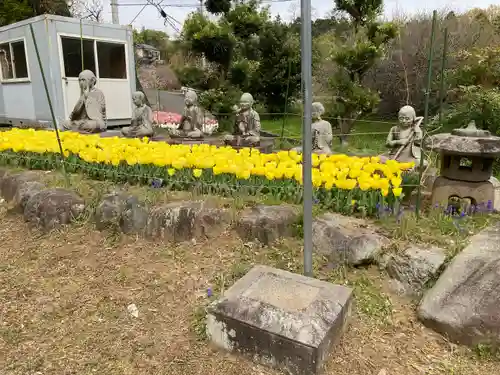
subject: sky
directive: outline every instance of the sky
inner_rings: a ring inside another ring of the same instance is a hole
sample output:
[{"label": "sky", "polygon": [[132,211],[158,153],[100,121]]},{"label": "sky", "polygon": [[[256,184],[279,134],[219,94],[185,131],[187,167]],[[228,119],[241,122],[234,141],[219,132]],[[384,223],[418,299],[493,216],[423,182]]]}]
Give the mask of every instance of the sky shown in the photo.
[{"label": "sky", "polygon": [[[147,0],[116,0],[119,5],[119,18],[120,24],[129,24],[133,21],[132,25],[136,28],[146,28],[164,31],[171,36],[175,36],[189,13],[196,10],[200,0],[163,0],[161,5],[166,13],[174,19],[172,22],[174,26],[164,25],[164,21],[155,7],[148,5],[137,17]],[[384,13],[386,17],[390,17],[397,13],[412,14],[423,12],[431,12],[435,9],[462,11],[475,7],[486,8],[491,5],[500,5],[500,0],[476,0],[472,1],[462,0],[384,0]],[[271,6],[272,15],[280,15],[282,19],[289,20],[300,15],[300,0],[263,0],[264,4]],[[333,7],[333,0],[311,0],[312,8],[312,18],[320,18],[329,14]],[[104,0],[104,22],[111,22],[111,15],[110,0]],[[156,4],[162,0],[150,0]]]}]

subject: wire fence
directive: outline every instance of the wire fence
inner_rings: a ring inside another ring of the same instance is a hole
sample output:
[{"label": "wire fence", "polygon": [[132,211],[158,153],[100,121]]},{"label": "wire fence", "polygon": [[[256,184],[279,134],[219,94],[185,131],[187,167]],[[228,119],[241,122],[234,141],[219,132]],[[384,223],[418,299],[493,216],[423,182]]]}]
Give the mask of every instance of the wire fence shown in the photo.
[{"label": "wire fence", "polygon": [[[68,155],[65,148],[66,158],[62,158],[60,154],[48,152],[42,154],[7,151],[0,152],[0,165],[15,168],[21,167],[33,170],[60,171],[66,187],[79,191],[80,180],[73,180],[71,176],[86,176],[91,180],[117,183],[123,186],[143,186],[167,192],[178,191],[190,192],[197,196],[212,195],[228,198],[266,202],[300,204],[303,200],[303,187],[299,175],[275,175],[268,173],[239,175],[235,173],[217,173],[214,168],[206,168],[184,167],[172,165],[160,166],[153,164],[143,164],[122,160],[118,163],[106,162],[88,162],[76,155]],[[410,196],[417,186],[414,174],[404,173],[398,187],[390,189],[389,182],[385,194],[377,189],[360,189],[357,183],[349,188],[336,186],[334,179],[321,179],[320,183],[316,183],[313,195],[313,203],[320,208],[346,214],[356,213],[374,217],[383,212],[399,210],[400,206],[394,192],[401,188],[401,196],[406,195]],[[380,177],[384,177],[381,172]]]}]

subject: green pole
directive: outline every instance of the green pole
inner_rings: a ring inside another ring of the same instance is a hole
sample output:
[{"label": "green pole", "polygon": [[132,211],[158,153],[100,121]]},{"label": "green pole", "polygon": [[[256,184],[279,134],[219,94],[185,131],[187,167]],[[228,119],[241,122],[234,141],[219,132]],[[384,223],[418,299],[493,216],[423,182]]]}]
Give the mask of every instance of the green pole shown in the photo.
[{"label": "green pole", "polygon": [[[432,82],[432,67],[434,51],[435,34],[437,23],[437,12],[438,11],[434,10],[433,14],[431,34],[431,39],[429,52],[428,59],[428,72],[426,89],[425,94],[425,105],[424,109],[423,130],[422,149],[424,146],[424,139],[426,134],[425,132],[427,127],[428,121],[429,112],[430,90]],[[424,157],[423,152],[420,159],[419,172],[419,181],[417,189],[416,213],[417,219],[420,215],[421,197],[421,184],[423,172],[424,162]]]},{"label": "green pole", "polygon": [[81,71],[85,70],[84,69],[84,54],[83,37],[83,28],[82,19],[80,19],[80,35],[81,53]]},{"label": "green pole", "polygon": [[285,107],[285,111],[284,115],[281,129],[280,142],[280,149],[283,145],[284,131],[286,123],[287,117],[287,110],[289,91],[290,82],[291,70],[291,60],[289,57],[288,76],[287,84],[286,88]]},{"label": "green pole", "polygon": [[443,108],[445,95],[445,76],[444,72],[445,72],[447,56],[448,44],[448,28],[445,28],[444,32],[443,51],[440,70],[441,70],[440,85],[440,93],[439,97],[440,101],[439,112],[439,125],[443,124],[442,123]]},{"label": "green pole", "polygon": [[58,126],[55,115],[48,87],[41,60],[37,43],[35,37],[34,31],[32,23],[29,24],[33,41],[38,62],[40,70],[41,75],[43,80],[45,90],[49,106],[58,144],[60,153],[61,154],[62,168],[65,178],[67,184],[69,187],[69,180],[68,176],[66,172],[65,163],[65,159],[62,145],[59,133]]}]

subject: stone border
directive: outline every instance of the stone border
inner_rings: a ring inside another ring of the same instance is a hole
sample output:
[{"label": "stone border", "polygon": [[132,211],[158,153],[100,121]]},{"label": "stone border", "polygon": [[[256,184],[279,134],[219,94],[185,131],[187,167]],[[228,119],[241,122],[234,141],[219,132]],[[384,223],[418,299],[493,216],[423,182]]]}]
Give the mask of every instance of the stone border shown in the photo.
[{"label": "stone border", "polygon": [[127,192],[119,191],[107,194],[102,198],[94,208],[73,190],[62,188],[49,188],[41,182],[43,173],[39,171],[30,171],[14,172],[0,167],[0,195],[9,205],[10,211],[22,214],[25,220],[45,232],[70,224],[85,216],[90,218],[98,230],[114,229],[129,235],[137,235],[148,239],[177,243],[194,239],[201,240],[213,238],[232,228],[245,241],[258,241],[267,245],[281,238],[295,235],[301,216],[300,212],[296,207],[288,205],[270,206],[257,205],[256,207],[245,209],[235,217],[231,209],[220,207],[210,200],[191,200],[177,201],[149,206],[138,197]]}]

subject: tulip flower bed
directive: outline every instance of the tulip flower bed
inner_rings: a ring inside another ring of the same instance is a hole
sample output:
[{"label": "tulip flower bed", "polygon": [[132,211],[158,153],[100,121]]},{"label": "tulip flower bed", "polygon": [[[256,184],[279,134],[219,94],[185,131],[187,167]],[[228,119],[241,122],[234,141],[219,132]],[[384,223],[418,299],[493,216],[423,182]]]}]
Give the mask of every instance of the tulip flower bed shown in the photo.
[{"label": "tulip flower bed", "polygon": [[[95,179],[107,179],[119,182],[150,184],[157,187],[161,186],[174,190],[188,190],[196,188],[203,193],[228,196],[233,194],[266,195],[282,201],[298,203],[302,200],[302,156],[292,151],[281,151],[270,154],[261,154],[255,149],[245,149],[237,151],[229,147],[218,147],[206,145],[171,145],[161,142],[151,142],[147,139],[102,138],[97,135],[83,135],[72,132],[62,132],[61,136],[67,173],[84,173]],[[313,155],[313,168],[312,173],[315,201],[326,208],[349,214],[359,210],[368,215],[376,215],[380,206],[392,207],[401,198],[405,180],[410,174],[404,173],[412,168],[413,164],[390,161],[382,165],[377,157],[350,157],[346,155]],[[36,131],[32,129],[14,129],[0,133],[0,163],[44,170],[57,168],[60,164],[59,148],[54,131]]]},{"label": "tulip flower bed", "polygon": [[[157,123],[160,128],[171,129],[177,129],[179,128],[182,116],[180,114],[169,112],[155,111],[153,115],[153,120]],[[217,130],[219,125],[217,120],[211,119],[206,118],[202,127],[203,133],[208,134],[212,134]]]}]

